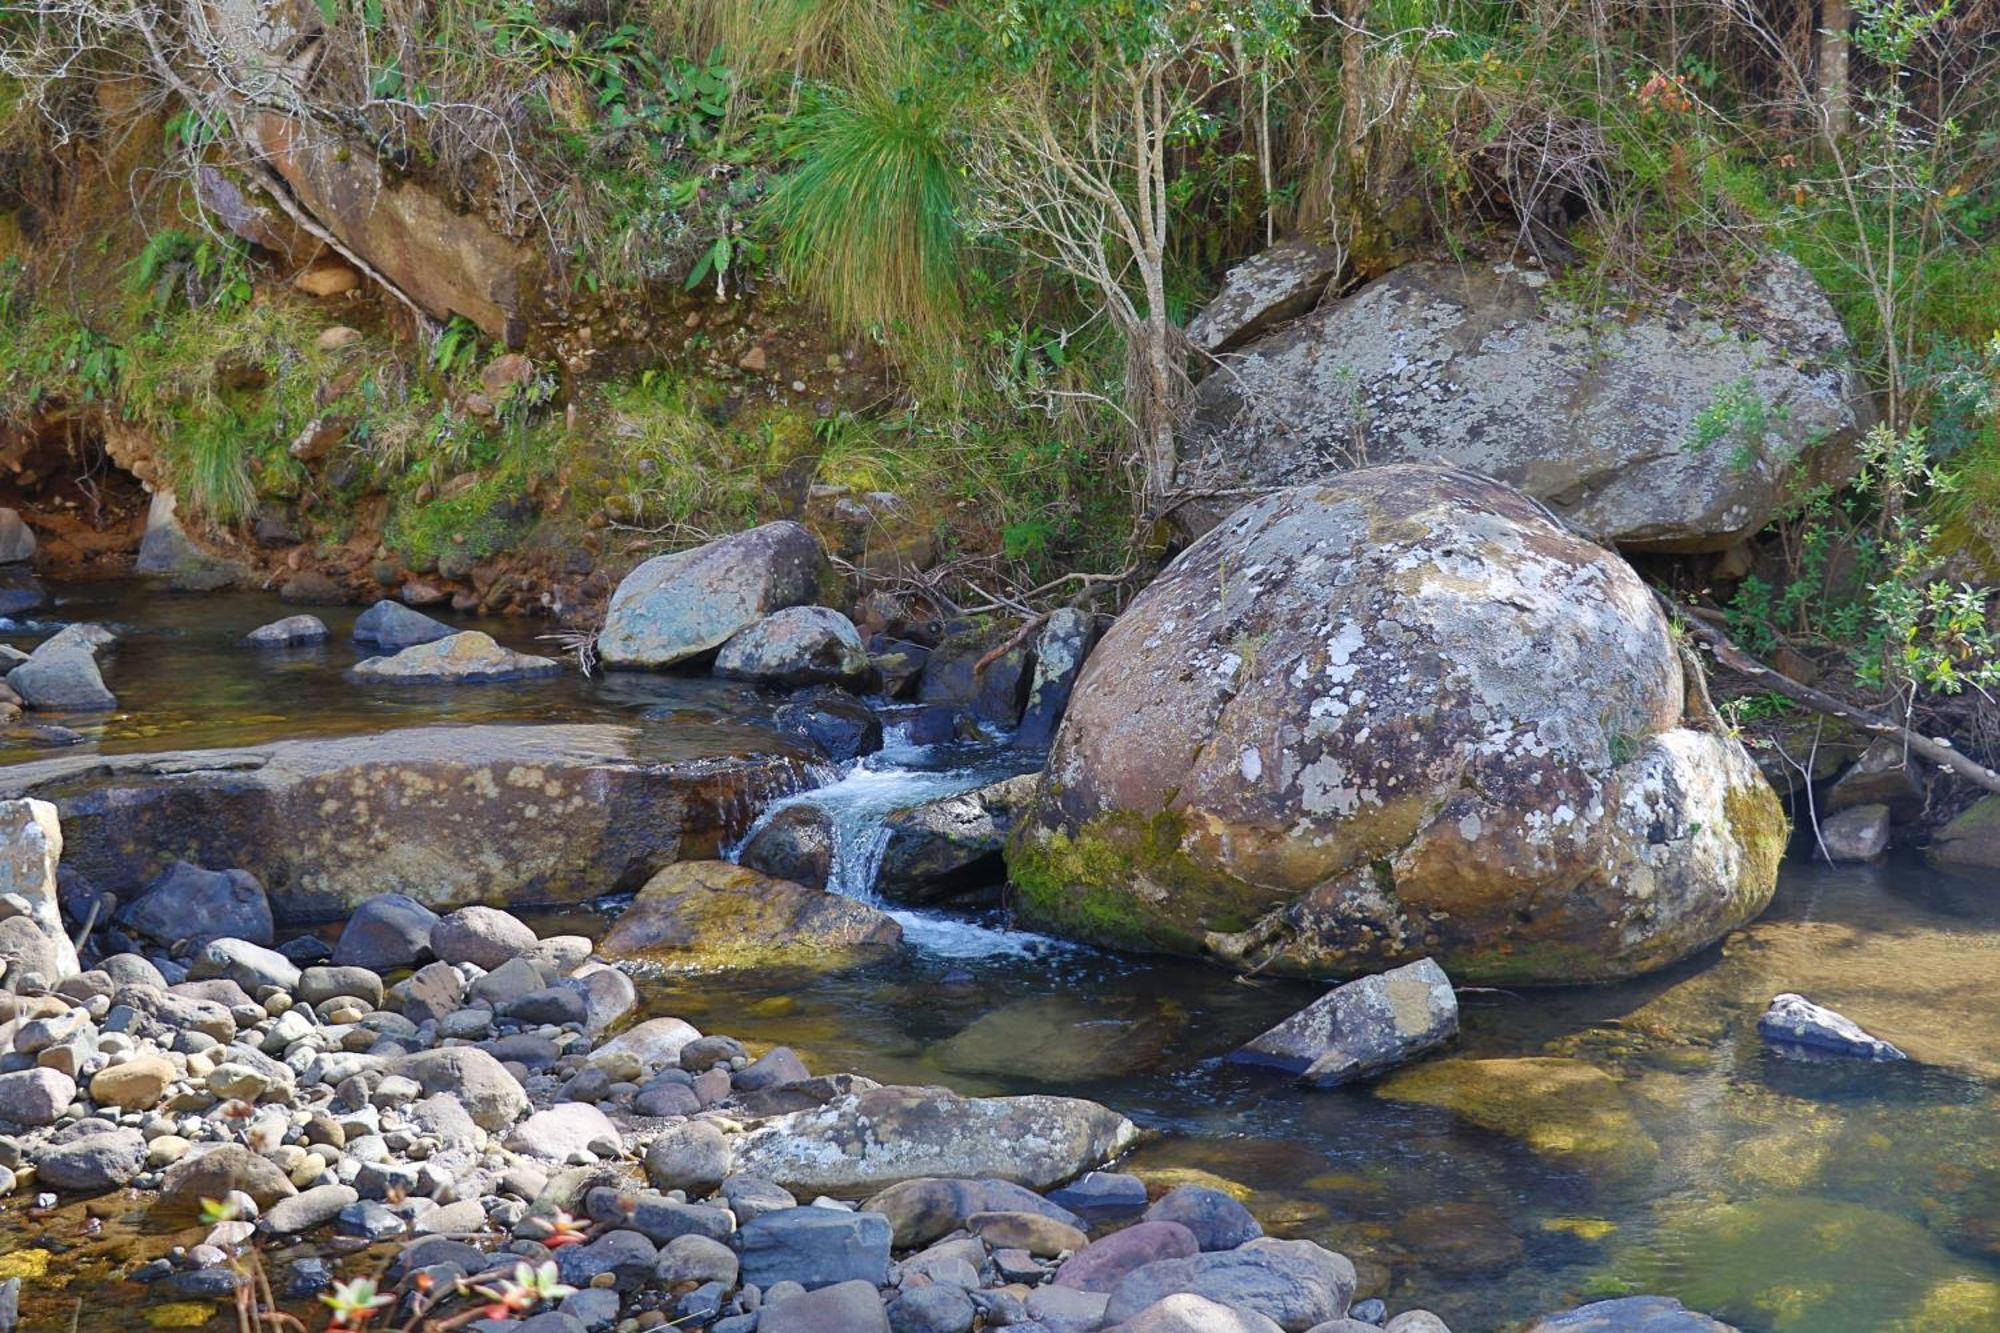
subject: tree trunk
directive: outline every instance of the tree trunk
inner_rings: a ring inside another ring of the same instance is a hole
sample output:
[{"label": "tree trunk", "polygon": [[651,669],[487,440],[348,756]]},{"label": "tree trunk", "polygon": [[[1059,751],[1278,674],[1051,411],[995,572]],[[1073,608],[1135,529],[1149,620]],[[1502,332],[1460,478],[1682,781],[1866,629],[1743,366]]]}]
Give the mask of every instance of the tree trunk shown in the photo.
[{"label": "tree trunk", "polygon": [[1818,82],[1829,132],[1836,137],[1845,137],[1852,127],[1852,110],[1849,84],[1851,15],[1849,0],[1823,0],[1818,50]]}]

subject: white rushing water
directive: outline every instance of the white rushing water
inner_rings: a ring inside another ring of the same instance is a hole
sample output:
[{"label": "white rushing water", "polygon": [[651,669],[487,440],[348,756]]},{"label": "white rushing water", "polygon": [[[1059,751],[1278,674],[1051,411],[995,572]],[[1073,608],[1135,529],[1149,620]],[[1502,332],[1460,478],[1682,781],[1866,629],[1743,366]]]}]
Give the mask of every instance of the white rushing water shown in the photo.
[{"label": "white rushing water", "polygon": [[[801,804],[824,812],[832,832],[833,848],[827,889],[835,893],[880,906],[875,882],[890,836],[884,820],[898,810],[969,791],[1033,769],[1033,756],[1003,744],[912,745],[902,726],[885,728],[883,749],[833,770],[826,784],[774,801],[725,856],[734,861],[745,844],[780,811]],[[905,941],[922,953],[941,958],[1033,957],[1071,947],[1043,935],[989,925],[962,913],[900,908],[886,910],[903,928]]]}]

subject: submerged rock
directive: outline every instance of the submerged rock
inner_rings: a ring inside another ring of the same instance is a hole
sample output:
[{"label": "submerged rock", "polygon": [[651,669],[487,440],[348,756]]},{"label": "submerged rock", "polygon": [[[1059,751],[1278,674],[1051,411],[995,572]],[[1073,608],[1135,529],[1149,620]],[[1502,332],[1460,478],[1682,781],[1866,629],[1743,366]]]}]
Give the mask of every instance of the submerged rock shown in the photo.
[{"label": "submerged rock", "polygon": [[1138,1139],[1137,1127],[1124,1117],[1092,1101],[1052,1096],[965,1098],[943,1088],[887,1086],[841,1096],[823,1106],[766,1120],[735,1138],[735,1171],[767,1179],[797,1193],[854,1194],[925,1176],[1001,1179],[1041,1191],[1121,1154]]},{"label": "submerged rock", "polygon": [[562,666],[552,659],[521,653],[505,648],[481,631],[465,631],[403,649],[392,656],[363,659],[351,672],[359,680],[401,683],[486,683],[537,678],[560,674]]},{"label": "submerged rock", "polygon": [[1376,1085],[1376,1095],[1386,1100],[1440,1107],[1479,1127],[1504,1134],[1561,1163],[1611,1181],[1624,1182],[1647,1176],[1660,1161],[1659,1147],[1634,1114],[1617,1081],[1604,1071],[1578,1060],[1550,1056],[1495,1059],[1448,1058],[1393,1072]]},{"label": "submerged rock", "polygon": [[1180,1028],[1156,1008],[1139,1002],[1094,1001],[1082,996],[1041,996],[1015,1001],[984,1014],[959,1033],[931,1049],[930,1058],[941,1070],[1014,1078],[1030,1077],[1054,1083],[1118,1077],[1156,1067]]},{"label": "submerged rock", "polygon": [[1734,1327],[1686,1309],[1678,1300],[1660,1296],[1634,1296],[1593,1303],[1539,1318],[1526,1333],[1737,1333]]},{"label": "submerged rock", "polygon": [[1777,797],[1688,676],[1655,597],[1620,558],[1569,533],[1518,492],[1464,472],[1405,466],[1370,469],[1254,502],[1181,555],[1127,610],[1086,663],[1031,814],[1018,823],[1007,853],[1019,911],[1030,920],[1106,945],[1218,956],[1240,966],[1335,977],[1432,956],[1458,979],[1567,982],[1628,976],[1673,962],[1755,916],[1770,900],[1788,830]]},{"label": "submerged rock", "polygon": [[610,667],[665,667],[721,647],[727,640],[773,612],[813,602],[819,591],[826,558],[817,538],[796,522],[782,521],[724,537],[692,549],[652,558],[627,575],[613,594],[597,646],[600,659]]},{"label": "submerged rock", "polygon": [[1798,994],[1786,993],[1773,998],[1768,1009],[1758,1020],[1758,1030],[1767,1040],[1826,1054],[1878,1061],[1898,1061],[1908,1059],[1905,1053],[1892,1044],[1872,1036],[1845,1016],[1810,1001]]},{"label": "submerged rock", "polygon": [[243,868],[265,885],[279,923],[343,917],[378,895],[399,891],[432,908],[493,900],[522,905],[583,901],[615,891],[664,861],[704,853],[743,829],[753,808],[797,783],[804,756],[764,729],[715,727],[689,735],[614,724],[493,724],[406,728],[364,736],[283,741],[252,749],[49,759],[0,769],[0,795],[45,795],[61,811],[69,864],[100,889],[131,895],[176,860]]},{"label": "submerged rock", "polygon": [[1448,977],[1435,962],[1425,959],[1390,971],[1342,985],[1234,1052],[1230,1058],[1239,1063],[1271,1065],[1322,1088],[1367,1078],[1445,1044],[1458,1033],[1458,1006]]},{"label": "submerged rock", "polygon": [[[1734,308],[1720,319],[1682,310],[1589,309],[1561,297],[1546,274],[1508,264],[1411,263],[1247,347],[1201,383],[1185,428],[1183,480],[1197,490],[1271,489],[1321,481],[1363,457],[1373,463],[1443,463],[1494,477],[1550,505],[1573,528],[1600,542],[1676,551],[1723,550],[1765,526],[1797,472],[1817,480],[1841,476],[1853,466],[1852,445],[1872,422],[1868,399],[1836,312],[1802,265],[1782,255],[1767,257],[1744,276]],[[1175,521],[1198,534],[1228,511],[1198,501],[1175,510]]]},{"label": "submerged rock", "polygon": [[694,969],[735,968],[774,964],[839,964],[865,960],[897,946],[902,928],[887,915],[855,900],[767,876],[745,866],[709,861],[691,861],[668,866],[650,880],[601,942],[600,952],[609,959],[641,959]]},{"label": "submerged rock", "polygon": [[713,669],[717,676],[783,686],[861,683],[869,671],[868,654],[852,622],[839,612],[822,606],[798,606],[777,611],[732,636],[720,649]]}]

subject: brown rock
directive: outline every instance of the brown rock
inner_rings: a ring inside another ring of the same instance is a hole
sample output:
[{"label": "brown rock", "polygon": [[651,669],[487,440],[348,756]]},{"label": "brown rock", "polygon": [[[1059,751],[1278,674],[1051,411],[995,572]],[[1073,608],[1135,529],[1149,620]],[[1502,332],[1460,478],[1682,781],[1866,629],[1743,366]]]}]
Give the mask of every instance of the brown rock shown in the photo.
[{"label": "brown rock", "polygon": [[351,268],[338,265],[325,265],[305,270],[294,279],[294,287],[314,297],[325,298],[344,294],[357,290],[360,285],[359,275]]},{"label": "brown rock", "polygon": [[817,962],[838,964],[876,955],[899,944],[902,928],[883,913],[854,900],[763,875],[749,868],[722,862],[696,861],[668,865],[651,879],[599,945],[606,959],[642,959],[705,970],[770,964]]}]

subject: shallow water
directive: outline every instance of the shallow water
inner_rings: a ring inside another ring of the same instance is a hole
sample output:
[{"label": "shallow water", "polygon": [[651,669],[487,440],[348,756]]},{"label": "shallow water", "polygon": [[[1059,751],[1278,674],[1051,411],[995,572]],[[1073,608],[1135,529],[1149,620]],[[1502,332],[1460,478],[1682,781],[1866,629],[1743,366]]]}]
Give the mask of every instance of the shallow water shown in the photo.
[{"label": "shallow water", "polygon": [[[1127,1165],[1159,1181],[1218,1180],[1243,1195],[1273,1233],[1317,1239],[1356,1260],[1366,1293],[1439,1311],[1461,1333],[1511,1329],[1536,1313],[1627,1290],[1667,1291],[1755,1333],[1968,1333],[2000,1326],[2000,885],[1945,879],[1912,862],[1867,869],[1788,868],[1775,906],[1748,930],[1670,970],[1620,986],[1462,993],[1465,1033],[1450,1057],[1374,1086],[1314,1094],[1220,1057],[1318,993],[1307,983],[1244,979],[1186,960],[1120,958],[1011,929],[1004,916],[902,911],[906,948],[888,963],[838,974],[647,975],[644,1005],[756,1043],[790,1043],[818,1070],[854,1069],[885,1081],[941,1082],[971,1093],[1059,1091],[1097,1097],[1154,1131]],[[238,634],[290,610],[261,595],[177,599],[114,586],[75,593],[62,618],[97,618],[131,629],[107,675],[127,712],[82,728],[105,751],[221,745],[448,720],[641,719],[670,735],[758,720],[771,702],[757,692],[698,679],[645,676],[434,690],[355,687],[340,674],[358,655],[344,637],[353,612],[321,612],[337,636],[326,649],[274,663],[233,645]],[[0,1277],[17,1264],[45,1262],[35,1309],[86,1330],[129,1326],[141,1289],[115,1280],[148,1223],[116,1195],[29,1226],[18,1196],[0,1209]],[[895,806],[1018,771],[1022,759],[999,746],[918,753],[892,740],[889,750],[803,796],[835,810],[844,890],[867,894],[879,815]],[[1833,1006],[1921,1058],[1909,1067],[1802,1062],[1775,1054],[1754,1035],[1755,1018],[1771,995],[1791,989]],[[517,648],[544,648],[520,625],[480,625]],[[601,934],[603,917],[575,911],[546,921]],[[63,1252],[40,1262],[18,1240],[50,1237]]]}]

